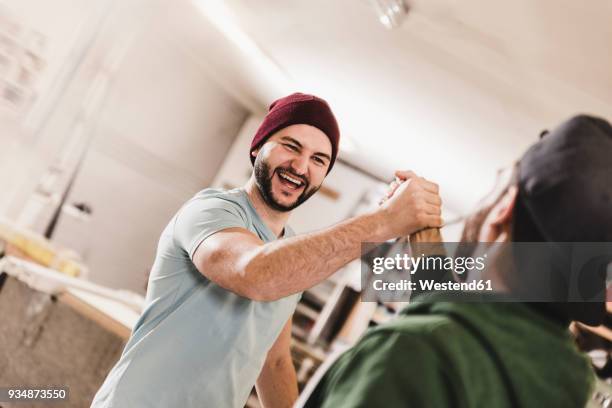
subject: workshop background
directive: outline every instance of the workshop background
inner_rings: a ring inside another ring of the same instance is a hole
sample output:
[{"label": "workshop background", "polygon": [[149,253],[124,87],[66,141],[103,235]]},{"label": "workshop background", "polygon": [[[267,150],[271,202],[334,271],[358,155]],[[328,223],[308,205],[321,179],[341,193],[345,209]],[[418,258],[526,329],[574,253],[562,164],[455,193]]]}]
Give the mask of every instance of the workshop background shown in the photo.
[{"label": "workshop background", "polygon": [[[539,132],[578,112],[612,118],[612,3],[607,0],[519,0],[510,2],[479,0],[254,0],[0,0],[0,254],[0,385],[63,384],[70,388],[70,406],[85,407],[118,357],[143,304],[146,282],[161,231],[182,203],[204,187],[240,187],[250,175],[251,165],[247,158],[250,139],[272,100],[295,91],[313,93],[327,99],[337,116],[342,132],[340,159],[319,194],[295,211],[290,223],[298,233],[321,228],[374,207],[396,169],[410,169],[440,184],[446,221],[455,220],[469,212],[494,183],[497,169],[507,166],[538,138]],[[392,318],[398,306],[359,302],[359,261],[353,263],[304,294],[295,314],[292,350],[301,388],[331,352],[352,344],[366,328]],[[593,329],[601,343],[592,354],[595,362],[607,361],[612,333],[605,326]],[[442,230],[446,241],[457,240],[462,226],[456,223]],[[247,406],[258,407],[255,394]]]}]

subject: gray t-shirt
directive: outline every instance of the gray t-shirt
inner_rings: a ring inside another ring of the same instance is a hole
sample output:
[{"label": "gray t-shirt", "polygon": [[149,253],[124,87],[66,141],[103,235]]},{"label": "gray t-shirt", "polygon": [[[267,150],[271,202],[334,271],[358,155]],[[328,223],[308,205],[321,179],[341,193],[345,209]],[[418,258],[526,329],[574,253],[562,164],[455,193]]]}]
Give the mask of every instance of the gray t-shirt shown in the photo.
[{"label": "gray t-shirt", "polygon": [[[261,370],[267,353],[296,307],[300,293],[273,302],[258,302],[242,297],[222,288],[202,275],[194,266],[192,258],[197,247],[208,237],[218,231],[233,227],[247,228],[266,243],[277,239],[261,219],[242,189],[229,190],[205,189],[198,193],[181,208],[162,233],[150,277],[146,300],[146,308],[136,324],[121,357],[109,374],[93,400],[92,407],[99,408],[181,407],[242,408]],[[293,236],[293,232],[287,226],[283,237]]]}]

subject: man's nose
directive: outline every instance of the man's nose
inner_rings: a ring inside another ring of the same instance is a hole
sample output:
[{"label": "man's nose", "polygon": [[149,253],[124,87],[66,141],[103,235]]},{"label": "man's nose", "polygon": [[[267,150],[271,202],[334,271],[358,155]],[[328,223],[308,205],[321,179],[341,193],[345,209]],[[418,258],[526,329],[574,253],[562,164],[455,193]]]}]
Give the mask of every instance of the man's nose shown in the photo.
[{"label": "man's nose", "polygon": [[298,155],[300,156],[294,158],[291,163],[292,170],[293,169],[296,173],[297,174],[302,175],[306,174],[308,167],[308,162],[309,158],[305,155]]}]

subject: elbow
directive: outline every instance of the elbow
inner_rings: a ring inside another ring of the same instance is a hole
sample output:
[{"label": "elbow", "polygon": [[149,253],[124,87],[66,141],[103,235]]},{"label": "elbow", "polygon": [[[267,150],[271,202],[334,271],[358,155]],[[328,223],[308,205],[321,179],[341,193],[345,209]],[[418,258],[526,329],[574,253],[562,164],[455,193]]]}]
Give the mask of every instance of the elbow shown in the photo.
[{"label": "elbow", "polygon": [[243,287],[238,294],[251,300],[261,302],[269,302],[278,300],[282,297],[274,295],[271,291],[266,289],[263,285],[259,285],[246,283]]},{"label": "elbow", "polygon": [[238,286],[234,288],[234,292],[238,295],[251,300],[261,302],[268,301],[265,291],[260,288],[256,285],[252,284],[246,280],[242,280],[242,282]]},{"label": "elbow", "polygon": [[262,290],[252,290],[248,292],[250,293],[245,294],[245,297],[249,298],[251,300],[261,302],[268,302],[275,301],[280,299],[280,297],[276,296],[273,295]]}]

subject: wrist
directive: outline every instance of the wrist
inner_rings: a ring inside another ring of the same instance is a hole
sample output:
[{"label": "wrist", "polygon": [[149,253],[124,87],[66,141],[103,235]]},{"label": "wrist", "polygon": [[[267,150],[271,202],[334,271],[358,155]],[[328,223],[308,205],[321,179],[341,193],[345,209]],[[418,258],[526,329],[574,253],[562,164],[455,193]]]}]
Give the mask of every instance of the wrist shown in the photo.
[{"label": "wrist", "polygon": [[372,213],[364,215],[365,216],[369,225],[368,232],[365,242],[384,242],[394,238],[396,238],[389,224],[389,217],[385,208],[379,208]]}]

